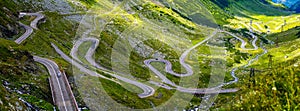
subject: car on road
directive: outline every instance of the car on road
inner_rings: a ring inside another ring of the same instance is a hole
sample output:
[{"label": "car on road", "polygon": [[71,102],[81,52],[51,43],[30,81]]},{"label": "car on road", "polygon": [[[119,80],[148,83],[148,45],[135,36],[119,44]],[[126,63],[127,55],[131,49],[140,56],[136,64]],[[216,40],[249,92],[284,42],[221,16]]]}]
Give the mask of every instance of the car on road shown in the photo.
[{"label": "car on road", "polygon": [[90,69],[88,65],[84,65],[85,68]]},{"label": "car on road", "polygon": [[58,78],[59,77],[61,77],[61,72],[59,70],[57,73]]}]

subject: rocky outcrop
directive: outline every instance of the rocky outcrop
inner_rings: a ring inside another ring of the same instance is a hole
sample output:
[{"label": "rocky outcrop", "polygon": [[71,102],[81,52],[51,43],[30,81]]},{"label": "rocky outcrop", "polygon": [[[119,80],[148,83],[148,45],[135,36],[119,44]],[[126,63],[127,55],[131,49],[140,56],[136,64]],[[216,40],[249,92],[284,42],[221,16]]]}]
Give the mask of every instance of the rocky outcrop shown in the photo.
[{"label": "rocky outcrop", "polygon": [[[51,106],[50,109],[52,108],[51,101],[52,101],[51,97],[51,93],[49,89],[49,85],[47,81],[47,71],[42,70],[40,66],[34,62],[33,57],[29,52],[19,47],[13,42],[8,40],[0,39],[0,57],[1,55],[0,62],[0,80],[2,84],[0,84],[0,110],[42,110],[40,109],[46,110],[50,110],[43,106]],[[37,104],[34,102],[40,102],[41,102]]]}]

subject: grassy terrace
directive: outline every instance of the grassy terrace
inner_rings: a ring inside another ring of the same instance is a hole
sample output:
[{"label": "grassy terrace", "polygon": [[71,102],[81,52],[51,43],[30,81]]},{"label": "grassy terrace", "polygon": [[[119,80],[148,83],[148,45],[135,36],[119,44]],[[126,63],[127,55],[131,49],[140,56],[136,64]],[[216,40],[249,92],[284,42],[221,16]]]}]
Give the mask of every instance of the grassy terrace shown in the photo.
[{"label": "grassy terrace", "polygon": [[[257,32],[272,33],[276,33],[288,30],[300,25],[300,15],[298,14],[292,14],[294,15],[284,16],[274,16],[258,15],[254,15],[249,17],[251,18],[241,17],[235,17],[235,19],[231,19],[229,20],[230,24],[224,26],[229,27],[235,29],[244,29],[242,28],[250,29],[250,22],[252,19],[252,26],[253,30]],[[283,29],[282,27],[283,25]]]}]

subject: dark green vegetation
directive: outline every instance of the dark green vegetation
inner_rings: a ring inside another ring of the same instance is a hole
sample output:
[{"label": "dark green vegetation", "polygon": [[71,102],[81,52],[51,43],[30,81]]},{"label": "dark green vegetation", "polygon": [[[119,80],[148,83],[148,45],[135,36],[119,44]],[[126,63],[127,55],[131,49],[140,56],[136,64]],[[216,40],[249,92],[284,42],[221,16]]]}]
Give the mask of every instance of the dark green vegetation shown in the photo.
[{"label": "dark green vegetation", "polygon": [[210,12],[213,16],[215,20],[216,20],[219,25],[223,25],[228,23],[227,19],[232,18],[233,18],[233,14],[232,16],[231,13],[227,11],[225,11],[221,8],[225,8],[220,6],[219,5],[214,3],[210,0],[202,0],[202,2],[205,6]]},{"label": "dark green vegetation", "polygon": [[1,85],[0,87],[1,91],[0,104],[1,102],[0,109],[3,110],[11,110],[15,108],[21,108],[15,110],[27,110],[27,106],[21,101],[17,98],[21,98],[33,105],[33,108],[36,108],[46,110],[52,110],[53,106],[48,101],[52,100],[48,82],[47,83],[48,74],[44,71],[40,65],[35,64],[33,60],[33,56],[27,51],[17,45],[11,41],[0,39],[0,51],[1,49],[0,57],[1,55],[0,62],[0,75]]},{"label": "dark green vegetation", "polygon": [[18,33],[19,29],[16,29],[19,27],[16,21],[17,21],[18,17],[17,19],[18,16],[16,7],[19,7],[15,3],[8,1],[4,0],[6,1],[0,1],[0,29],[1,33],[0,34],[0,38],[11,38]]},{"label": "dark green vegetation", "polygon": [[[295,38],[291,32],[291,35],[284,36],[290,41],[283,41],[279,43],[279,48],[274,45],[267,45],[269,52],[263,56],[256,62],[247,69],[243,69],[239,70],[240,82],[238,85],[242,90],[235,94],[226,94],[220,96],[218,102],[228,102],[224,106],[216,105],[215,108],[219,107],[223,110],[258,110],[262,109],[267,110],[299,110],[299,93],[300,89],[299,84],[300,76],[299,63],[300,65],[299,52],[299,38]],[[255,69],[255,77],[249,77],[249,69],[250,67]]]},{"label": "dark green vegetation", "polygon": [[87,4],[88,5],[95,5],[93,4],[98,3],[94,0],[78,0],[80,1]]},{"label": "dark green vegetation", "polygon": [[[96,62],[105,68],[112,69],[111,58],[115,43],[121,36],[118,32],[128,31],[128,27],[133,30],[124,36],[128,36],[139,39],[155,36],[159,38],[152,38],[149,40],[143,41],[135,48],[145,45],[149,46],[152,50],[148,56],[141,56],[141,52],[146,52],[149,50],[135,51],[130,52],[130,63],[129,68],[132,75],[140,81],[148,81],[155,77],[143,63],[144,59],[156,58],[155,54],[160,53],[173,64],[173,68],[175,72],[185,72],[181,67],[178,60],[180,55],[189,44],[180,44],[180,40],[190,40],[193,45],[203,40],[211,30],[207,27],[197,26],[202,25],[213,27],[221,26],[229,23],[227,20],[235,16],[250,17],[247,15],[262,15],[279,16],[291,14],[285,7],[275,6],[264,0],[191,0],[187,2],[183,0],[161,0],[157,1],[145,0],[137,5],[129,5],[129,10],[124,10],[120,11],[120,15],[101,15],[101,17],[108,16],[109,22],[99,35],[100,43],[95,55]],[[34,63],[32,59],[32,55],[36,55],[52,59],[64,68],[69,78],[77,100],[80,106],[84,106],[84,101],[80,96],[79,89],[74,82],[72,66],[68,63],[60,58],[50,45],[51,42],[56,44],[68,55],[73,45],[73,41],[78,27],[78,22],[65,19],[70,15],[66,14],[62,15],[57,12],[51,12],[46,10],[42,13],[46,16],[46,22],[38,25],[39,30],[35,30],[33,34],[19,46],[6,40],[0,39],[0,52],[1,57],[0,66],[1,79],[3,84],[0,88],[0,100],[2,110],[11,110],[12,108],[6,107],[10,102],[16,109],[19,105],[25,108],[24,104],[17,99],[22,98],[36,107],[40,109],[51,110],[51,96],[48,85],[47,78],[47,70],[40,65]],[[299,66],[294,64],[299,64],[299,26],[284,32],[267,35],[267,38],[278,44],[278,48],[273,45],[266,45],[270,52],[262,57],[259,61],[252,65],[255,69],[256,76],[252,78],[248,77],[250,66],[247,69],[241,68],[236,72],[240,79],[239,83],[226,87],[240,88],[239,92],[232,94],[221,94],[213,108],[219,108],[222,110],[299,110]],[[222,57],[210,58],[204,54],[210,54],[208,46],[202,46],[198,47],[198,53],[199,68],[202,73],[197,73],[199,80],[194,82],[199,82],[198,87],[206,87],[213,64],[210,61],[222,59],[226,60],[227,69],[225,79],[225,81],[233,80],[229,73],[232,67],[242,64],[262,51],[253,52],[241,50],[239,47],[241,43],[230,36],[224,36],[226,50],[228,51],[228,57]],[[133,108],[149,108],[153,107],[152,103],[156,106],[161,105],[170,99],[174,94],[175,90],[169,90],[158,88],[153,96],[143,99],[139,98],[136,93],[131,92],[124,88],[120,85],[110,81],[100,79],[105,90],[111,98],[124,105]],[[28,25],[34,17],[30,17],[18,18],[18,11],[35,11],[40,9],[26,4],[17,4],[12,1],[2,0],[0,6],[0,19],[1,37],[11,40],[21,35],[25,30],[17,25],[17,20]],[[247,47],[251,47],[250,43],[252,39],[249,35],[245,34],[246,29],[238,30],[227,29],[231,32],[237,34],[242,33],[243,37],[248,43]],[[78,0],[89,8],[93,7],[96,1],[92,0]],[[195,96],[187,108],[199,105],[201,98]],[[181,82],[180,78],[167,74],[167,78],[177,84]],[[164,65],[160,63],[153,63],[161,72],[164,68]],[[271,66],[270,66],[268,55],[275,57]],[[28,92],[28,94],[17,94],[17,90]],[[86,87],[99,88],[88,83]],[[107,6],[100,3],[95,7]],[[177,49],[171,46],[175,44],[180,47]],[[173,40],[170,46],[166,40]],[[153,23],[163,28],[154,27]],[[136,13],[126,15],[126,14],[132,11]],[[105,3],[109,0],[102,0],[101,2]],[[260,38],[259,42],[264,39],[257,34]],[[6,80],[10,85],[4,85]],[[173,34],[178,36],[171,36],[166,34]],[[288,60],[282,59],[286,55]],[[121,50],[118,54],[124,54]],[[249,80],[255,80],[255,84]],[[137,23],[132,22],[137,19]],[[202,8],[204,5],[207,9]],[[99,70],[98,73],[103,74]],[[6,99],[7,95],[10,99]]]},{"label": "dark green vegetation", "polygon": [[238,16],[243,16],[247,17],[248,15],[246,14],[252,14],[267,15],[271,16],[278,15],[287,15],[291,13],[289,12],[288,11],[288,10],[278,6],[275,6],[271,4],[265,0],[212,0],[212,2],[213,2],[224,10]]},{"label": "dark green vegetation", "polygon": [[278,43],[290,41],[300,38],[300,28],[298,25],[298,27],[291,29],[288,30],[284,32],[272,34],[267,36],[267,38],[275,42],[276,43]]},{"label": "dark green vegetation", "polygon": [[125,89],[121,86],[119,84],[113,83],[110,81],[100,79],[101,82],[104,87],[105,91],[115,100],[119,103],[123,103],[122,104],[134,109],[141,109],[150,108],[152,107],[150,101],[156,106],[161,105],[161,103],[167,102],[164,100],[167,100],[171,98],[174,92],[174,91],[167,90],[162,88],[159,88],[153,96],[148,98],[144,99],[139,98],[136,93],[133,93]]},{"label": "dark green vegetation", "polygon": [[[209,1],[193,0],[185,1],[179,0],[165,1],[161,0],[162,3],[168,8],[173,9],[171,10],[177,13],[181,15],[180,16],[195,23],[212,27],[217,27],[216,21],[215,20],[221,24],[224,23],[229,16],[229,15],[225,13],[218,7]],[[207,7],[208,9],[208,10],[204,8],[201,7]],[[222,14],[223,18],[220,17]],[[214,16],[214,17],[212,16],[213,14]],[[216,17],[216,19],[213,18]]]},{"label": "dark green vegetation", "polygon": [[[71,48],[71,43],[63,41],[71,41],[70,37],[75,35],[76,26],[71,21],[67,20],[62,16],[54,12],[44,12],[47,18],[45,23],[38,25],[39,30],[34,30],[34,33],[26,40],[20,45],[15,44],[13,41],[23,34],[26,31],[16,23],[19,21],[27,25],[35,18],[33,17],[26,16],[22,18],[18,18],[20,12],[22,11],[29,12],[40,9],[39,6],[35,6],[23,1],[13,2],[15,1],[0,1],[0,15],[0,26],[0,37],[5,38],[12,41],[9,41],[1,39],[0,43],[1,47],[0,52],[1,57],[0,66],[1,89],[0,104],[1,110],[53,110],[52,99],[49,85],[48,80],[48,70],[41,65],[38,64],[33,61],[32,55],[47,56],[47,58],[58,56],[51,47],[50,42],[58,43],[56,42],[63,43],[58,46],[65,46],[61,49]],[[68,67],[68,64],[60,59],[56,59],[60,65],[64,67]],[[21,101],[17,98],[21,98],[33,106],[34,107],[28,107]],[[23,94],[18,93],[19,90]],[[23,109],[16,109],[21,108]]]}]

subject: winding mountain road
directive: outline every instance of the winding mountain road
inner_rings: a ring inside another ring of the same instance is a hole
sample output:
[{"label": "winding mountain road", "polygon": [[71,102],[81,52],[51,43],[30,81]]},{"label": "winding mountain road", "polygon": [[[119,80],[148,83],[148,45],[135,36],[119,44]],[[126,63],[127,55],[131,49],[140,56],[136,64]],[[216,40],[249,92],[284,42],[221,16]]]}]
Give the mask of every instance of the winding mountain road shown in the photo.
[{"label": "winding mountain road", "polygon": [[150,62],[162,62],[166,64],[165,70],[166,72],[175,76],[180,77],[191,76],[193,73],[193,71],[190,65],[186,63],[185,64],[185,60],[188,54],[194,49],[204,43],[208,40],[215,36],[216,35],[218,31],[216,31],[204,40],[198,43],[184,52],[180,57],[179,60],[180,64],[186,69],[187,73],[185,74],[179,74],[173,71],[172,69],[172,65],[169,61],[165,60],[158,60],[152,59],[146,60],[145,59],[144,64],[150,68],[149,66],[151,66]]},{"label": "winding mountain road", "polygon": [[252,38],[254,38],[253,42],[252,40],[252,46],[255,47],[251,50],[257,50],[258,49],[258,45],[257,47],[256,43],[258,39],[259,38],[252,33],[254,32],[245,32],[248,34],[252,36]]},{"label": "winding mountain road", "polygon": [[[237,89],[218,89],[225,85],[223,84],[222,84],[216,87],[210,88],[198,88],[200,89],[192,88],[186,88],[179,86],[172,82],[159,71],[151,65],[151,62],[161,62],[165,64],[165,72],[166,72],[175,76],[181,77],[190,76],[193,74],[193,70],[192,70],[191,66],[185,63],[185,60],[187,56],[192,50],[206,42],[213,37],[219,32],[221,31],[217,30],[216,31],[204,40],[198,43],[184,52],[180,57],[179,60],[180,64],[184,67],[187,72],[186,74],[181,74],[175,73],[172,69],[172,65],[168,60],[160,59],[153,59],[145,60],[144,63],[147,67],[159,77],[162,79],[162,83],[163,82],[170,85],[174,87],[176,87],[176,89],[182,92],[191,93],[201,94],[218,93],[224,93],[235,92],[239,90]],[[234,75],[235,79],[233,82],[229,82],[232,83],[236,83],[238,79]],[[228,84],[230,83],[225,83]]]},{"label": "winding mountain road", "polygon": [[[64,111],[78,111],[78,107],[77,103],[70,86],[68,81],[65,75],[60,71],[58,66],[55,62],[45,58],[37,57],[39,56],[34,56],[33,58],[35,61],[40,63],[44,65],[48,69],[50,76],[49,80],[52,94],[53,101],[56,106],[57,106],[59,110]],[[31,22],[30,26],[28,26],[20,22],[19,23],[21,26],[25,28],[26,32],[16,40],[14,41],[18,44],[20,44],[26,39],[33,33],[33,29],[38,29],[37,26],[38,22],[45,17],[43,16],[45,15],[38,13],[27,13],[21,12],[19,16],[20,17],[22,17],[26,15],[32,16],[36,16],[36,18]]]},{"label": "winding mountain road", "polygon": [[237,36],[227,31],[220,31],[226,33],[234,37],[240,41],[242,42],[241,46],[239,47],[245,50],[246,48],[245,47],[247,43],[247,42],[244,41],[244,40]]},{"label": "winding mountain road", "polygon": [[26,30],[24,34],[14,41],[18,44],[20,44],[26,39],[33,33],[33,28],[31,28],[31,27],[24,24],[20,22],[19,23],[20,25],[26,29],[24,30]]},{"label": "winding mountain road", "polygon": [[49,83],[50,81],[51,87],[52,95],[54,99],[54,102],[57,106],[60,111],[74,111],[78,110],[78,107],[72,92],[69,89],[68,85],[69,83],[65,81],[63,77],[66,77],[61,75],[64,73],[60,72],[58,65],[53,61],[45,58],[37,57],[39,56],[34,56],[34,60],[44,65],[48,69],[50,76]]},{"label": "winding mountain road", "polygon": [[[247,64],[243,66],[242,67],[246,68],[251,65],[254,61],[258,60],[259,58],[260,57],[267,53],[269,51],[263,46],[263,42],[260,42],[260,46],[264,51],[262,54],[256,55],[256,57],[250,60],[249,60]],[[252,36],[252,38],[256,38],[252,41],[252,46],[253,44],[254,48],[253,50],[257,50],[258,48],[258,46],[256,46],[256,42],[258,39],[258,37],[253,34],[253,30],[250,30],[250,32],[246,32]],[[231,76],[234,77],[235,80],[224,84],[225,85],[231,84],[236,82],[238,81],[238,77],[235,76],[235,71],[239,70],[237,69],[239,68],[233,68],[231,72]]]},{"label": "winding mountain road", "polygon": [[[85,58],[90,64],[98,69],[100,69],[107,74],[120,80],[125,82],[136,86],[143,90],[143,93],[137,95],[141,98],[145,98],[153,95],[155,91],[153,88],[147,85],[140,82],[129,79],[118,75],[108,69],[103,67],[94,61],[96,60],[91,56],[93,56],[99,44],[99,40],[95,38],[87,38],[88,34],[94,30],[95,30],[95,27],[94,27],[90,29],[89,29],[83,33],[82,38],[76,41],[70,53],[71,57],[75,59],[77,61],[83,64],[83,63],[78,57],[78,49],[80,45],[84,42],[89,41],[93,42],[92,46],[89,48],[85,56]],[[52,45],[60,55],[62,55],[63,58],[68,61],[71,62],[70,58],[56,47],[53,43]],[[78,66],[77,64],[77,68],[82,69],[82,67],[78,67],[79,65]],[[75,62],[73,61],[73,63],[77,63]],[[112,80],[115,82],[117,81]]]},{"label": "winding mountain road", "polygon": [[[232,70],[232,73],[231,73],[234,78],[234,80],[227,83],[224,83],[216,87],[212,88],[202,88],[198,89],[192,88],[185,88],[177,85],[171,81],[157,70],[149,63],[154,62],[162,62],[166,64],[165,71],[175,76],[182,77],[189,76],[193,74],[193,71],[190,65],[186,64],[184,61],[187,56],[190,52],[192,50],[204,43],[210,39],[219,32],[223,32],[227,33],[240,40],[242,43],[241,47],[245,50],[245,46],[246,42],[233,34],[230,33],[225,31],[218,31],[220,30],[216,31],[204,40],[200,42],[183,53],[179,59],[180,59],[180,64],[186,69],[187,73],[185,74],[181,74],[175,73],[172,69],[172,65],[169,61],[165,60],[152,59],[146,60],[144,61],[145,65],[149,67],[155,74],[161,78],[163,82],[172,86],[179,91],[189,93],[205,94],[212,93],[226,93],[235,92],[239,90],[235,88],[233,89],[218,89],[225,85],[230,85],[228,84],[236,83],[239,79],[235,76],[234,71],[237,70],[236,68]],[[71,58],[62,52],[56,45],[52,44],[51,44],[54,48],[58,54],[60,54],[62,58],[69,62],[78,68],[82,71],[87,73],[93,76],[99,77],[113,81],[118,83],[118,82],[101,75],[86,68],[72,59],[73,58],[79,62],[83,63],[78,59],[77,54],[79,46],[84,42],[88,41],[92,41],[92,45],[87,52],[85,56],[86,60],[92,65],[97,68],[100,69],[104,70],[104,72],[118,79],[136,86],[142,89],[143,93],[139,94],[139,97],[143,98],[148,97],[154,94],[155,90],[151,87],[142,83],[117,75],[105,68],[104,68],[95,62],[95,61],[92,57],[93,54],[94,56],[95,51],[99,44],[99,40],[95,38],[82,38],[75,43],[72,49],[70,55],[73,57]],[[164,86],[164,88],[169,89],[173,89],[173,88],[163,84],[159,83],[155,85],[162,86]],[[152,84],[154,83],[153,81]]]},{"label": "winding mountain road", "polygon": [[[231,33],[226,31],[217,30],[208,37],[187,50],[180,56],[179,60],[180,64],[184,67],[187,73],[177,73],[172,70],[172,65],[170,61],[162,59],[149,59],[144,61],[145,65],[160,78],[161,78],[163,83],[158,83],[151,81],[148,82],[166,89],[175,89],[182,92],[191,93],[201,94],[222,93],[229,93],[236,92],[240,89],[235,88],[231,89],[219,89],[223,87],[223,86],[232,84],[238,82],[238,79],[235,75],[235,71],[239,69],[237,68],[232,69],[231,76],[235,79],[226,83],[223,83],[218,86],[211,88],[185,88],[177,85],[170,80],[163,74],[151,65],[152,62],[161,62],[165,64],[165,72],[178,77],[184,77],[193,75],[194,72],[189,64],[185,63],[185,60],[189,53],[196,48],[215,36],[219,32],[223,32],[228,34],[232,36],[241,41],[241,49],[246,50],[257,50],[258,48],[256,44],[258,37],[254,35],[252,30],[247,33],[255,39],[252,41],[253,49],[246,49],[245,47],[247,43],[242,39],[235,35]],[[113,79],[106,77],[95,72],[83,66],[81,60],[78,58],[77,53],[80,45],[87,41],[92,41],[92,46],[88,50],[84,58],[92,65],[96,68],[101,70],[107,74],[122,81],[136,86],[143,90],[143,93],[137,94],[141,98],[145,98],[153,95],[155,91],[152,87],[137,81],[133,80],[120,76],[96,63],[93,57],[97,47],[99,46],[99,40],[95,38],[90,38],[84,37],[76,42],[73,47],[70,54],[72,58],[71,58],[59,49],[55,44],[51,43],[52,46],[59,55],[64,59],[84,72],[92,76],[98,77],[112,81],[120,84],[119,82]],[[78,110],[78,106],[74,105],[76,102],[73,95],[70,95],[67,84],[59,74],[61,74],[58,65],[54,61],[36,56],[34,56],[34,60],[44,65],[48,70],[51,76],[50,80],[53,84],[53,91],[55,103],[61,111],[71,111]],[[37,13],[25,13],[21,12],[19,16],[26,16],[24,15],[33,16],[37,17],[31,22],[29,26],[19,23],[23,27],[27,30],[25,33],[15,41],[18,45],[33,33],[33,29],[38,29],[37,25],[40,20],[44,18],[44,15]],[[261,42],[261,47],[265,52],[250,60],[244,67],[248,67],[252,62],[258,59],[262,55],[267,53],[267,49],[265,49]]]},{"label": "winding mountain road", "polygon": [[39,28],[37,26],[38,22],[44,18],[45,18],[45,16],[39,12],[35,13],[30,13],[20,12],[20,17],[22,17],[26,15],[27,16],[36,16],[36,17],[30,24],[30,25],[32,28],[37,30]]},{"label": "winding mountain road", "polygon": [[248,67],[250,65],[255,61],[259,59],[259,57],[260,57],[267,53],[268,51],[263,45],[263,41],[262,43],[261,41],[260,46],[263,50],[264,52],[260,54],[256,55],[256,57],[248,61],[248,64],[244,66],[244,68]]},{"label": "winding mountain road", "polygon": [[45,17],[44,16],[44,15],[40,13],[27,13],[21,12],[19,16],[20,17],[22,17],[26,15],[32,16],[36,16],[36,17],[30,24],[30,26],[28,26],[20,22],[19,23],[21,26],[25,28],[26,32],[21,36],[17,39],[14,41],[18,44],[20,44],[25,40],[33,33],[33,29],[38,29],[37,26],[38,22]]},{"label": "winding mountain road", "polygon": [[[175,87],[176,88],[173,88],[167,85],[161,83],[157,83],[152,81],[149,82],[151,83],[158,86],[168,89],[176,89],[179,91],[189,93],[205,94],[210,93],[224,93],[235,92],[239,90],[237,89],[225,89],[219,90],[220,87],[210,88],[194,89],[196,88],[185,88],[177,85],[171,81],[157,70],[149,63],[154,62],[162,62],[166,64],[165,70],[169,73],[176,76],[181,77],[189,76],[193,74],[193,72],[191,66],[185,63],[184,61],[187,56],[190,52],[190,51],[194,49],[205,42],[213,37],[218,31],[215,31],[213,34],[189,49],[182,54],[180,58],[180,63],[186,68],[187,72],[186,74],[179,74],[175,73],[172,69],[172,65],[169,61],[165,60],[159,60],[153,59],[145,60],[144,62],[157,76],[161,78],[163,82]],[[90,64],[97,68],[101,67],[100,65],[96,63],[92,57],[95,51],[95,49],[98,45],[99,44],[99,40],[95,38],[82,38],[75,43],[72,50],[71,51],[71,56],[74,58],[78,58],[77,55],[78,47],[85,41],[92,41],[93,43],[88,52],[87,52],[85,57]],[[142,84],[136,84],[140,82],[131,80],[115,74],[112,75],[112,76],[125,82],[128,82],[137,86],[141,88],[141,89],[145,89],[145,86],[139,86]],[[151,89],[152,94],[154,93],[154,89],[153,88],[149,88],[147,89]],[[147,95],[142,95],[146,97],[151,96],[150,94],[149,94]],[[109,69],[103,69],[107,71]],[[142,97],[141,95],[138,96]]]},{"label": "winding mountain road", "polygon": [[85,56],[86,60],[91,64],[95,66],[96,68],[104,70],[109,70],[105,68],[97,64],[96,65],[95,59],[92,58],[92,55],[93,57],[95,50],[96,52],[96,49],[99,44],[99,40],[95,38],[82,38],[77,41],[76,42],[70,52],[71,57],[77,61],[81,63],[83,62],[78,58],[78,49],[81,44],[85,42],[89,41],[93,42],[92,46],[89,48]]},{"label": "winding mountain road", "polygon": [[[155,90],[151,87],[142,83],[141,83],[137,81],[131,80],[127,78],[120,76],[116,74],[113,74],[113,72],[106,70],[101,70],[104,72],[116,78],[125,82],[136,86],[143,90],[143,91],[144,92],[137,95],[141,98],[145,98],[150,96],[154,94]],[[54,48],[59,55],[64,59],[73,65],[80,69],[80,70],[89,74],[92,76],[100,77],[120,84],[120,83],[114,80],[101,75],[97,73],[86,68],[80,64],[75,61],[73,61],[73,59],[68,56],[63,52],[54,44],[52,43],[53,48]],[[89,40],[93,40],[95,39],[91,39]],[[90,53],[92,54],[95,52]],[[91,65],[96,65],[94,64],[93,64]]]},{"label": "winding mountain road", "polygon": [[240,47],[241,49],[246,50],[257,50],[258,49],[258,45],[257,47],[256,43],[258,39],[259,38],[256,36],[251,32],[252,33],[248,32],[247,33],[252,36],[252,38],[254,38],[253,42],[252,40],[252,46],[255,48],[251,49],[246,49],[245,47],[247,43],[247,42],[244,41],[244,40],[237,36],[227,31],[220,31],[226,33],[234,37],[243,43],[241,45]]}]

